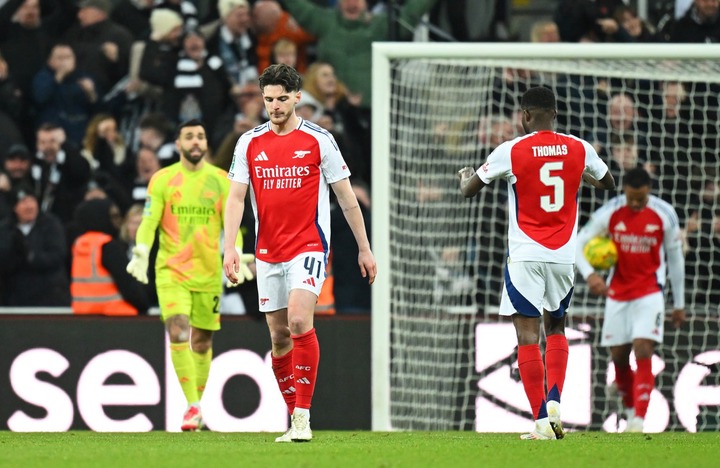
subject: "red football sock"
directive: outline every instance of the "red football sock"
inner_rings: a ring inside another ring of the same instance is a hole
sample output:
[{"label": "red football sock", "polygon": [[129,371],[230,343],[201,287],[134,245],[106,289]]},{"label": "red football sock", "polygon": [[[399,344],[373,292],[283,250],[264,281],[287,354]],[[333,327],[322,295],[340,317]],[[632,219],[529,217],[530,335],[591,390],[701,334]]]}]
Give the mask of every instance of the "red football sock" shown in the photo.
[{"label": "red football sock", "polygon": [[278,384],[279,388],[288,408],[289,414],[292,414],[295,407],[296,395],[295,382],[293,374],[293,349],[288,353],[279,357],[272,356],[272,368]]},{"label": "red football sock", "polygon": [[545,401],[545,371],[541,353],[538,343],[533,345],[523,345],[518,347],[518,363],[521,379],[532,410],[533,415],[536,420],[547,417]]},{"label": "red football sock", "polygon": [[629,365],[620,368],[616,363],[615,368],[616,375],[615,380],[619,392],[623,399],[623,405],[627,408],[633,408],[634,404],[633,391],[634,373]]},{"label": "red football sock", "polygon": [[643,359],[637,359],[637,369],[635,374],[634,391],[635,415],[644,418],[646,414],[650,399],[651,393],[654,387],[654,383],[655,379],[652,373],[652,365],[651,358],[647,358]]},{"label": "red football sock", "polygon": [[564,335],[558,334],[547,336],[545,356],[545,363],[547,379],[548,399],[560,402],[560,397],[562,393],[567,367],[569,353],[569,349],[567,339]]},{"label": "red football sock", "polygon": [[293,369],[295,377],[296,395],[296,401],[295,406],[299,408],[310,409],[316,381],[320,352],[318,340],[314,328],[304,334],[291,336],[293,343]]}]

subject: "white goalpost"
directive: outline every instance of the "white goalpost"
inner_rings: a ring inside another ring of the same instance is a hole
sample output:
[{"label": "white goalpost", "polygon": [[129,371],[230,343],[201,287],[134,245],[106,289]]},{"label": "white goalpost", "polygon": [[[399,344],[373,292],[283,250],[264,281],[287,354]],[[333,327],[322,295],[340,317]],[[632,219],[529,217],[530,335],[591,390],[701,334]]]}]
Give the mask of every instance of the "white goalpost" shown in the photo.
[{"label": "white goalpost", "polygon": [[[478,167],[497,144],[520,134],[519,98],[528,87],[540,85],[551,87],[558,97],[557,131],[590,140],[621,183],[624,170],[641,165],[653,174],[653,193],[673,204],[680,217],[686,244],[686,324],[676,331],[666,319],[664,340],[652,362],[657,379],[645,425],[649,432],[720,430],[720,328],[719,323],[720,277],[720,45],[643,44],[377,43],[373,45],[372,158],[372,245],[379,268],[372,299],[372,430],[473,430],[481,432],[520,432],[530,428],[531,412],[517,373],[513,324],[497,317],[507,232],[505,184],[494,183],[470,201],[460,196],[456,171],[466,165]],[[624,426],[618,400],[605,389],[614,377],[608,351],[599,345],[604,301],[589,294],[582,279],[578,277],[566,331],[571,349],[563,400],[563,421],[570,430],[622,431]],[[580,194],[580,225],[609,196],[584,187]]]}]

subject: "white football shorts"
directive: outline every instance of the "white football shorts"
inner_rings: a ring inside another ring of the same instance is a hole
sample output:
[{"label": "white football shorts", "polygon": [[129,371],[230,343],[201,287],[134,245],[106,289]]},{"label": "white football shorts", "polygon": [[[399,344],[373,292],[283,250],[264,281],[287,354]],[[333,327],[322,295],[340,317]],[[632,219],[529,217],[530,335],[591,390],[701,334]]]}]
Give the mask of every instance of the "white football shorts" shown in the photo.
[{"label": "white football shorts", "polygon": [[601,346],[615,346],[632,343],[633,340],[638,338],[651,340],[662,343],[664,334],[664,320],[665,300],[662,292],[656,292],[636,299],[628,301],[616,301],[608,297],[605,308],[601,342]]},{"label": "white football shorts", "polygon": [[547,310],[553,317],[561,318],[565,313],[571,301],[575,277],[574,264],[563,264],[534,261],[508,262],[505,267],[503,292],[500,305],[499,314],[505,316],[510,316],[518,313],[524,316],[537,317],[543,315],[543,310]]},{"label": "white football shorts", "polygon": [[277,263],[270,263],[260,260],[256,260],[258,296],[260,312],[271,312],[288,307],[289,294],[292,289],[305,289],[318,296],[326,277],[327,258],[323,252],[307,252],[299,255],[287,262]]}]

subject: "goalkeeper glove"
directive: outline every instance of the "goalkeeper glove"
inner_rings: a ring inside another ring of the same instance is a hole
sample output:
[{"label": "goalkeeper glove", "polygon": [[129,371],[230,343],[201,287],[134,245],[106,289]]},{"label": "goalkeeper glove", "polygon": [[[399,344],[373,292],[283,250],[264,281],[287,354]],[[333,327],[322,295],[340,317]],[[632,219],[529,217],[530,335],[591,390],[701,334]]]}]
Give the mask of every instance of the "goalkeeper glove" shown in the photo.
[{"label": "goalkeeper glove", "polygon": [[140,282],[144,284],[148,283],[147,273],[149,261],[149,247],[145,245],[139,244],[132,249],[132,258],[128,264],[126,270],[130,274]]},{"label": "goalkeeper glove", "polygon": [[236,267],[235,272],[238,278],[238,282],[234,283],[228,278],[226,285],[228,287],[234,287],[247,281],[253,280],[254,276],[253,272],[249,269],[248,264],[255,260],[254,254],[244,254],[240,248],[236,247],[237,252],[239,257],[239,263]]}]

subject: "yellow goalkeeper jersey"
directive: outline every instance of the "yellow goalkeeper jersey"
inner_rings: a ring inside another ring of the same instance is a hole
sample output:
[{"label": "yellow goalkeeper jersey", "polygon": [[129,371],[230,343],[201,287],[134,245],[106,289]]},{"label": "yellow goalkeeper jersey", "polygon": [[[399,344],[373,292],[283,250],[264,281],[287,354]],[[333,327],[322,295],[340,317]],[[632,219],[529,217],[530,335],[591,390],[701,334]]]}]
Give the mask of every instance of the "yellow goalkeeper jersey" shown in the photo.
[{"label": "yellow goalkeeper jersey", "polygon": [[152,177],[149,183],[142,221],[137,233],[136,243],[152,246],[156,231],[159,227],[159,250],[155,265],[157,286],[171,285],[184,287],[191,291],[216,292],[222,288],[222,264],[219,244],[223,225],[223,213],[230,186],[227,172],[206,162],[196,171],[189,171],[179,162],[160,170]]}]

